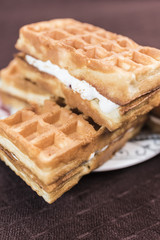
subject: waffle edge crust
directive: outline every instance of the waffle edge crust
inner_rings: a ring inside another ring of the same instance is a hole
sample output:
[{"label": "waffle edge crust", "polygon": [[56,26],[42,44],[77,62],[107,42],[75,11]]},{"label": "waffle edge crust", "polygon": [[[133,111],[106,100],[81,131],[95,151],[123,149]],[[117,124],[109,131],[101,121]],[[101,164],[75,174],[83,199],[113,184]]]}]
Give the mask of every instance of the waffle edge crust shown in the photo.
[{"label": "waffle edge crust", "polygon": [[136,134],[137,134],[146,118],[145,116],[138,119],[134,122],[112,133],[103,127],[98,126],[89,119],[84,120],[82,116],[76,114],[65,108],[60,107],[55,103],[51,101],[46,101],[44,106],[34,106],[21,110],[15,114],[3,120],[0,120],[0,156],[2,160],[34,190],[48,202],[51,203],[77,183],[82,176],[90,172],[102,164],[114,154],[119,149],[123,146],[126,141]]}]

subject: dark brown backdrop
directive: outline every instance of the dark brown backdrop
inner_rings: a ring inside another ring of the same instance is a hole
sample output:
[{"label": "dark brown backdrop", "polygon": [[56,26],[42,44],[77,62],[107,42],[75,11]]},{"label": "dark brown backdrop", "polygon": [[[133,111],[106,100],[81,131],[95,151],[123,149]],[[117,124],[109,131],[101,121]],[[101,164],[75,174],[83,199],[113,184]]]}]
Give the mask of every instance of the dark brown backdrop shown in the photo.
[{"label": "dark brown backdrop", "polygon": [[[99,173],[94,173],[83,178],[80,183],[53,204],[48,205],[40,198],[24,183],[2,163],[0,163],[0,240],[10,239],[14,240],[37,239],[41,240],[56,239],[81,239],[85,240],[90,239],[112,239],[110,240],[123,239],[127,240],[140,239],[156,240],[160,238],[160,155],[145,163],[126,169],[113,172]],[[11,59],[15,52],[14,45],[18,35],[18,29],[24,24],[37,21],[60,17],[71,17],[98,25],[115,32],[127,35],[142,44],[154,46],[160,48],[160,1],[152,0],[119,0],[109,1],[83,0],[79,1],[73,0],[68,1],[62,0],[57,1],[49,0],[0,0],[0,68],[5,67]]]}]

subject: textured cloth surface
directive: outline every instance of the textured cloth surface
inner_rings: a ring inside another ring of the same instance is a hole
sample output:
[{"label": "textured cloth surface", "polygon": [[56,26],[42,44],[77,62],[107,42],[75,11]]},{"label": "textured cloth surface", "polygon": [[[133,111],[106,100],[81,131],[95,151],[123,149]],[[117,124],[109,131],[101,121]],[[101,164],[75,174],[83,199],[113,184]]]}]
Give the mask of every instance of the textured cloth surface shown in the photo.
[{"label": "textured cloth surface", "polygon": [[[129,168],[112,172],[98,173],[93,173],[83,178],[78,185],[64,195],[52,205],[48,205],[39,197],[18,177],[7,167],[0,161],[0,239],[5,240],[10,239],[14,240],[37,239],[41,240],[58,239],[81,239],[85,240],[90,239],[107,239],[111,240],[122,239],[128,240],[139,239],[157,240],[160,239],[160,155],[151,160],[136,166]],[[18,35],[18,29],[23,25],[32,22],[54,18],[63,17],[71,17],[101,26],[111,31],[126,35],[137,41],[141,44],[153,46],[160,48],[160,32],[159,27],[160,17],[159,13],[160,5],[160,1],[140,0],[130,1],[132,0],[110,0],[106,1],[86,0],[79,1],[71,0],[67,1],[63,0],[56,1],[50,0],[41,0],[37,1],[27,0],[0,0],[0,26],[1,30],[0,45],[0,68],[5,67],[11,59],[15,52],[14,45]]]}]

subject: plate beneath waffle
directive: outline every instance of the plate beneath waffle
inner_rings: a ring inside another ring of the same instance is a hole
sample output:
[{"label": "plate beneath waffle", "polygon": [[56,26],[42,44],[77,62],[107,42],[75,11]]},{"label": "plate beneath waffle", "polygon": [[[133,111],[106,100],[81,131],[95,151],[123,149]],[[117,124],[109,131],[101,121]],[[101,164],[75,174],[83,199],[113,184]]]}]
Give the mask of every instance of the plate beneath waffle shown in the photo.
[{"label": "plate beneath waffle", "polygon": [[[131,140],[127,143],[125,145],[121,150],[116,153],[114,157],[110,160],[109,160],[99,168],[94,171],[96,172],[100,172],[116,170],[132,166],[143,162],[152,158],[158,154],[160,153],[160,134],[153,134],[146,132],[142,132],[137,136]],[[16,112],[16,109],[4,106],[0,100],[0,119],[2,119]]]},{"label": "plate beneath waffle", "polygon": [[143,162],[148,160],[152,158],[160,153],[160,134],[153,134],[145,132],[141,132],[140,134],[133,139],[126,143],[124,147],[114,155],[114,157],[110,160],[109,160],[99,168],[94,171],[98,172],[109,171],[116,170],[132,166]]}]

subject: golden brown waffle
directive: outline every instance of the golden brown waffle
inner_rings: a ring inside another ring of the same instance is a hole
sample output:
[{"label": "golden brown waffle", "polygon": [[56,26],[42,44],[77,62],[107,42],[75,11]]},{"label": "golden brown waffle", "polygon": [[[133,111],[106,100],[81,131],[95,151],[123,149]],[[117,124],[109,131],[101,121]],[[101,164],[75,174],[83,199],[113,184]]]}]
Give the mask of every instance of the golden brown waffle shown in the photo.
[{"label": "golden brown waffle", "polygon": [[[65,162],[65,161],[74,159],[77,153],[77,150],[82,146],[88,144],[97,133],[91,124],[90,124],[82,118],[82,116],[75,114],[66,109],[62,108],[53,102],[47,101],[44,106],[40,107],[39,106],[22,110],[18,112],[10,117],[2,121],[1,123],[8,135],[15,139],[19,138],[19,146],[23,152],[33,159],[37,158],[37,165],[43,168],[51,167],[55,167],[57,164],[61,164],[61,161]],[[66,153],[69,152],[69,155]]]},{"label": "golden brown waffle", "polygon": [[[83,118],[78,112],[74,113],[67,109],[62,107],[51,101],[46,101],[44,106],[34,106],[21,110],[8,118],[0,121],[0,158],[15,171],[17,175],[21,176],[38,194],[43,196],[45,200],[51,203],[55,200],[71,187],[76,184],[81,177],[100,165],[109,158],[130,138],[139,131],[146,117],[141,118],[134,122],[112,133],[103,127],[101,127],[96,124],[89,118],[85,120]],[[105,153],[109,154],[104,158]]]},{"label": "golden brown waffle", "polygon": [[142,115],[148,112],[155,106],[160,105],[160,90],[156,90],[152,92],[148,93],[126,105],[119,107],[118,112],[116,110],[104,117],[95,107],[96,101],[89,102],[80,98],[78,94],[74,93],[70,88],[67,88],[55,78],[49,75],[36,70],[36,69],[25,62],[24,58],[24,54],[19,54],[9,65],[9,66],[1,71],[1,90],[10,94],[14,96],[22,99],[27,102],[42,104],[45,99],[55,99],[60,97],[64,99],[65,103],[70,107],[75,108],[78,106],[79,110],[87,116],[91,116],[100,125],[105,125],[111,132],[125,123],[133,121],[137,116]]},{"label": "golden brown waffle", "polygon": [[60,67],[68,70],[70,74],[80,80],[84,80],[97,89],[97,91],[110,100],[120,105],[124,105],[130,102],[148,92],[152,91],[160,86],[160,80],[159,76],[160,72],[160,50],[154,48],[141,46],[130,39],[126,37],[109,32],[101,28],[88,24],[79,22],[72,19],[59,19],[27,25],[21,28],[19,38],[16,45],[17,49],[25,53],[43,61],[49,60]]}]

